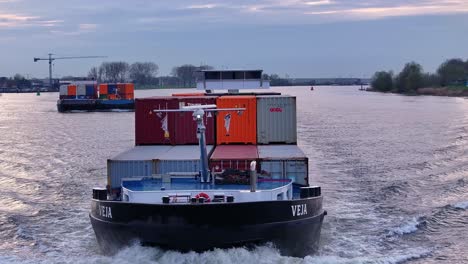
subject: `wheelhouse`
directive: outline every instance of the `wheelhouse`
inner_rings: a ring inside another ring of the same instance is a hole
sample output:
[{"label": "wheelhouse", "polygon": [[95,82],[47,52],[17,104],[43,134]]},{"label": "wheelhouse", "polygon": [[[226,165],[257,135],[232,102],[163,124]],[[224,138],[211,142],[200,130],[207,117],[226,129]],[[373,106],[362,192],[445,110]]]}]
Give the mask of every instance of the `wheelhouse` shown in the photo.
[{"label": "wheelhouse", "polygon": [[269,81],[262,78],[262,70],[204,70],[197,73],[197,89],[202,90],[230,90],[253,89],[264,89],[269,88]]}]

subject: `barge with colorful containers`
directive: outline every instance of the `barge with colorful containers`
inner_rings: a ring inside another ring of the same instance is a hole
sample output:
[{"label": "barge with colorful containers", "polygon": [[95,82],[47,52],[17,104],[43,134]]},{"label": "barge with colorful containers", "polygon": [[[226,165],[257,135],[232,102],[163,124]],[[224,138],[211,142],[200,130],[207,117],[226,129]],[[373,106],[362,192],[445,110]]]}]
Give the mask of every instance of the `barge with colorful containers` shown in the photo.
[{"label": "barge with colorful containers", "polygon": [[[113,253],[120,248],[136,240],[143,244],[184,251],[198,251],[271,242],[285,255],[304,256],[313,253],[319,246],[321,225],[326,214],[322,207],[321,187],[312,185],[308,172],[308,158],[297,145],[296,98],[288,95],[257,93],[227,93],[165,96],[135,99],[135,146],[107,161],[107,188],[94,188],[90,218],[98,243],[105,253]],[[203,89],[217,87],[240,89],[262,88],[269,85],[261,77],[261,70],[251,71],[222,71],[202,71],[203,78],[197,82]]]},{"label": "barge with colorful containers", "polygon": [[57,108],[59,112],[65,112],[77,110],[80,111],[98,111],[121,110],[134,110],[134,84],[130,83],[123,83],[111,84],[103,83],[99,84],[91,82],[93,83],[82,83],[66,85],[61,86],[60,89],[59,99],[57,102]]}]

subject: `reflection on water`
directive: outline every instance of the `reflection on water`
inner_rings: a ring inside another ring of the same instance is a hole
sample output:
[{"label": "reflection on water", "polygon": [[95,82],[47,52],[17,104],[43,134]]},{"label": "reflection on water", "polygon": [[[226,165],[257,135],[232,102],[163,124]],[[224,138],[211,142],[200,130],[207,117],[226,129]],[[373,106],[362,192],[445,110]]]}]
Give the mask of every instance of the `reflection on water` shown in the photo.
[{"label": "reflection on water", "polygon": [[[310,159],[310,175],[315,184],[321,185],[325,197],[324,206],[328,212],[322,231],[322,245],[318,256],[310,256],[303,259],[283,257],[270,244],[251,250],[242,248],[185,254],[153,248],[143,248],[136,245],[123,250],[115,256],[104,256],[99,252],[88,217],[92,187],[105,185],[106,159],[132,146],[134,142],[134,114],[130,112],[116,113],[83,113],[61,114],[56,112],[56,93],[30,94],[3,94],[0,103],[0,262],[48,263],[55,262],[86,263],[127,263],[148,262],[171,263],[214,262],[225,263],[399,263],[408,261],[417,263],[468,262],[467,242],[468,232],[468,119],[468,100],[462,98],[416,97],[360,92],[357,87],[318,87],[312,92],[306,87],[274,88],[297,96],[299,142]],[[169,95],[172,90],[157,91],[140,91],[136,96]]]}]

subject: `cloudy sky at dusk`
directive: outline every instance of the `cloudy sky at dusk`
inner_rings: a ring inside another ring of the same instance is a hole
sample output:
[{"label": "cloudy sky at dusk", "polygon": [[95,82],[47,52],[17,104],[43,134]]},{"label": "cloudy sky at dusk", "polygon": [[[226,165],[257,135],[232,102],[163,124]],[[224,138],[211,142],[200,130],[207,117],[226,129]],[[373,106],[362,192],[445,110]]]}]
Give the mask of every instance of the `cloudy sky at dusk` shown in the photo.
[{"label": "cloudy sky at dusk", "polygon": [[468,58],[468,0],[303,0],[261,0],[257,1],[239,0],[215,1],[180,0],[166,1],[132,0],[0,0],[0,76],[10,76],[16,73],[37,77],[45,77],[48,73],[46,61],[33,62],[33,57],[44,57],[50,52],[63,56],[106,55],[107,59],[56,60],[54,67],[54,77],[69,75],[85,75],[90,67],[98,65],[103,61],[152,61],[158,63],[161,74],[168,74],[173,66],[188,63],[198,65],[202,63],[221,68],[262,68],[269,73],[288,74],[293,77],[369,77],[378,69],[399,71],[405,62],[414,61],[421,63],[426,71],[434,71],[443,60],[454,57]]}]

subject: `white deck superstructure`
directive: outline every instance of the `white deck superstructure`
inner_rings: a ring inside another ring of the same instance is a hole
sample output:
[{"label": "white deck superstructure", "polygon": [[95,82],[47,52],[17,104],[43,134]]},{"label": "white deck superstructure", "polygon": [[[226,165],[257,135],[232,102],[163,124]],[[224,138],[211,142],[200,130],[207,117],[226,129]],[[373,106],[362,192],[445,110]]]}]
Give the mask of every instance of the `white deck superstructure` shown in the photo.
[{"label": "white deck superstructure", "polygon": [[229,196],[233,197],[233,202],[252,202],[263,201],[286,200],[292,199],[293,191],[292,181],[270,181],[257,183],[258,188],[254,191],[250,190],[250,185],[231,184],[221,185],[216,185],[209,183],[199,183],[192,178],[185,182],[179,178],[177,183],[165,183],[158,179],[146,179],[124,179],[122,186],[122,200],[126,202],[138,203],[159,204],[163,204],[163,197],[170,197],[170,203],[190,203],[191,199],[196,197],[202,193],[206,194],[212,202],[217,197],[223,200],[219,202],[226,202]]}]

